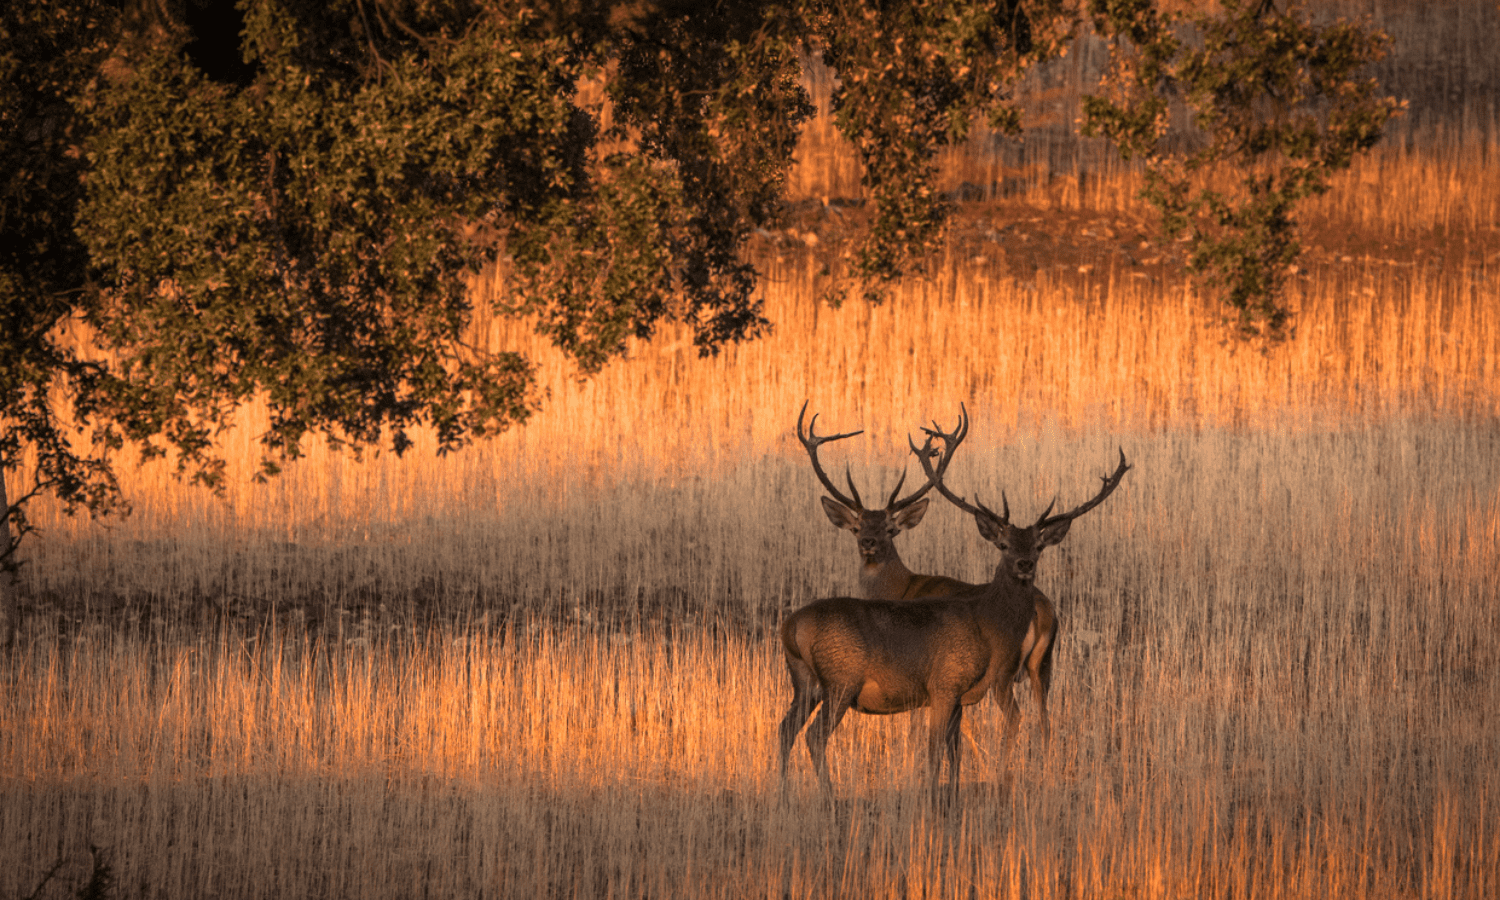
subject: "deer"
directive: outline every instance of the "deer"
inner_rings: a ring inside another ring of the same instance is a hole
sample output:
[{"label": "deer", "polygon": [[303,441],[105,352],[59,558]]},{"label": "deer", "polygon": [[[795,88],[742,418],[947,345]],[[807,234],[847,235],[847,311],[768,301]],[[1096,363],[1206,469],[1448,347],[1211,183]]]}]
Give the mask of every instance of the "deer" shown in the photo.
[{"label": "deer", "polygon": [[[906,601],[935,598],[971,591],[981,586],[946,576],[913,573],[901,560],[893,538],[921,522],[930,501],[925,495],[940,479],[970,429],[966,408],[962,403],[959,422],[953,432],[945,433],[936,424],[923,432],[944,442],[943,451],[928,450],[941,455],[936,471],[927,468],[927,484],[906,498],[897,500],[905,478],[904,473],[883,509],[865,509],[848,469],[845,474],[851,496],[843,495],[819,464],[818,449],[822,444],[855,436],[863,431],[823,436],[816,435],[816,413],[804,433],[803,420],[809,403],[805,402],[797,420],[797,435],[808,454],[815,474],[829,495],[819,499],[831,523],[856,535],[862,561],[858,583],[858,597],[865,600]],[[1052,657],[1060,624],[1055,608],[1045,595],[1037,591],[1034,616],[1023,645],[1025,663],[1022,674],[1030,679],[1043,745],[1050,743],[1050,724],[1046,702],[1050,692]],[[921,455],[913,441],[912,451]]]},{"label": "deer", "polygon": [[928,758],[930,789],[934,802],[942,801],[941,776],[945,762],[948,773],[947,797],[956,799],[960,780],[960,732],[963,710],[992,693],[1003,714],[1002,755],[1007,755],[1019,728],[1019,710],[1010,687],[1025,663],[1024,641],[1034,619],[1039,590],[1034,583],[1039,552],[1063,539],[1073,520],[1101,504],[1117,487],[1129,467],[1121,449],[1120,464],[1093,499],[1068,512],[1050,516],[1055,500],[1034,524],[1022,528],[1009,522],[1008,501],[999,516],[977,501],[974,506],[950,491],[931,464],[933,438],[945,439],[940,431],[924,429],[930,437],[917,453],[925,471],[945,497],[976,517],[981,533],[1002,551],[992,582],[941,597],[899,602],[837,597],[815,600],[785,618],[780,633],[794,697],[779,727],[781,780],[785,791],[791,751],[805,724],[808,753],[825,797],[833,794],[826,761],[827,741],[850,709],[875,716],[927,708],[929,712]]},{"label": "deer", "polygon": [[[865,508],[848,470],[844,473],[850,494],[844,495],[819,463],[818,450],[821,445],[859,435],[862,431],[821,436],[816,433],[817,413],[804,433],[803,423],[808,405],[805,401],[797,421],[797,436],[807,452],[814,472],[829,495],[819,499],[831,524],[856,535],[861,562],[858,578],[858,597],[871,600],[906,600],[942,595],[973,586],[951,577],[915,574],[902,561],[894,543],[895,536],[921,523],[929,505],[927,494],[936,483],[932,477],[921,487],[903,499],[899,496],[907,474],[903,473],[883,509]],[[965,415],[950,439],[937,470],[939,477],[967,432],[967,419]]]}]

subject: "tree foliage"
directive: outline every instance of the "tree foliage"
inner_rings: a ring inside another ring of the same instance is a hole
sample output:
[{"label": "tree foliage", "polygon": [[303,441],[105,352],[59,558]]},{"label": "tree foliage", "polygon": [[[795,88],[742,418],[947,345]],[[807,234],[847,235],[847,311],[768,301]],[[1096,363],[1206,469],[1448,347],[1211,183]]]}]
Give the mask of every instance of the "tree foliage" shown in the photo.
[{"label": "tree foliage", "polygon": [[950,207],[936,185],[938,151],[965,140],[974,121],[981,115],[1002,132],[1018,134],[1021,116],[1013,101],[1013,84],[1033,65],[1061,54],[1077,23],[1058,0],[1004,0],[991,4],[943,0],[938,2],[878,4],[809,3],[804,6],[808,38],[840,80],[831,101],[837,128],[854,146],[864,167],[862,182],[876,208],[875,219],[855,261],[854,274],[873,286],[865,298],[878,302],[881,287],[934,249]]},{"label": "tree foliage", "polygon": [[[1141,0],[1093,0],[1093,27],[1120,44],[1109,93],[1084,98],[1087,132],[1108,135],[1126,156],[1146,159],[1146,197],[1160,210],[1168,237],[1188,232],[1193,244],[1189,263],[1222,289],[1241,335],[1283,340],[1292,324],[1281,294],[1285,276],[1299,252],[1293,215],[1298,200],[1327,191],[1330,174],[1348,167],[1355,155],[1372,147],[1399,106],[1359,72],[1384,54],[1386,37],[1344,21],[1319,26],[1296,6],[1284,11],[1263,0],[1252,5],[1223,0],[1219,12],[1182,16],[1163,16]],[[1172,135],[1167,122],[1174,101],[1188,106],[1197,135]],[[1192,149],[1172,150],[1186,141]]]},{"label": "tree foliage", "polygon": [[[875,215],[850,273],[872,299],[935,246],[949,208],[936,186],[936,153],[963,139],[978,116],[1011,133],[1022,126],[1012,95],[1017,80],[1090,26],[1116,44],[1115,79],[1085,108],[1090,126],[1148,162],[1151,195],[1170,230],[1192,229],[1195,265],[1218,273],[1246,328],[1284,329],[1278,281],[1295,252],[1291,207],[1376,139],[1392,108],[1356,71],[1380,52],[1380,38],[1343,22],[1318,27],[1298,12],[1226,2],[1217,13],[1169,17],[1148,0],[937,0],[873,3],[814,0],[705,4],[674,0],[528,5],[512,0],[238,0],[161,0],[19,0],[0,11],[0,160],[5,174],[0,243],[0,468],[12,472],[31,453],[24,499],[42,491],[98,512],[119,504],[107,454],[128,444],[176,459],[181,474],[213,486],[224,477],[216,440],[243,402],[264,394],[272,411],[261,468],[269,475],[313,433],[345,446],[407,448],[411,427],[432,426],[444,451],[528,417],[539,398],[531,361],[471,344],[471,275],[500,260],[512,287],[494,312],[528,316],[588,374],[666,321],[687,323],[704,354],[767,329],[743,249],[748,235],[775,222],[801,128],[814,111],[799,78],[804,60],[817,54],[838,76],[832,112],[858,154]],[[1203,145],[1185,156],[1164,150],[1171,102],[1192,107]],[[1236,192],[1194,179],[1215,166],[1246,173]],[[11,525],[26,531],[20,503],[8,502]]]},{"label": "tree foliage", "polygon": [[[0,206],[0,422],[0,475],[14,470],[27,451],[31,457],[30,478],[16,495],[9,495],[0,481],[0,502],[8,528],[0,545],[0,560],[9,571],[18,539],[32,529],[25,512],[28,500],[43,493],[58,497],[70,513],[82,507],[100,513],[118,509],[121,501],[103,447],[77,446],[64,426],[56,399],[71,396],[81,416],[88,416],[100,387],[112,382],[108,370],[81,357],[78,349],[58,332],[86,297],[89,255],[72,230],[83,195],[86,164],[80,149],[85,134],[69,103],[108,57],[114,17],[106,8],[82,4],[12,4],[0,12]],[[0,574],[0,590],[9,582]]]}]

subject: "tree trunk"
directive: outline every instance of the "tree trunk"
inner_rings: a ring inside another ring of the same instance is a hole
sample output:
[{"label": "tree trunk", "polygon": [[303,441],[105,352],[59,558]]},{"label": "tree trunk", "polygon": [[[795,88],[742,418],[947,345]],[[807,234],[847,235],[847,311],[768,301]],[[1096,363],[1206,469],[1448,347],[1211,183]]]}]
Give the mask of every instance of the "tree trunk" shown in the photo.
[{"label": "tree trunk", "polygon": [[[9,564],[0,565],[0,648],[9,649],[15,645],[20,625],[19,605],[13,569]],[[14,547],[9,515],[10,509],[5,483],[3,460],[0,460],[0,559],[5,559]]]}]

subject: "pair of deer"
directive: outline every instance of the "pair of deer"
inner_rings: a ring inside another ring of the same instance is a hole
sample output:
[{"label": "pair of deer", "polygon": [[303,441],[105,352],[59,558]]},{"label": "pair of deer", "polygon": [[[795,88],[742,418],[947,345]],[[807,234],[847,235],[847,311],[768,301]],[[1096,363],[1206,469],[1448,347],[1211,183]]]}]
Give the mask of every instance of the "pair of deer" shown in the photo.
[{"label": "pair of deer", "polygon": [[[805,402],[797,422],[797,433],[828,496],[821,502],[832,523],[857,535],[862,562],[859,580],[861,596],[820,599],[796,611],[784,621],[780,633],[795,695],[779,729],[781,774],[784,788],[789,757],[800,731],[821,703],[821,710],[806,732],[806,745],[824,793],[833,792],[826,765],[827,742],[849,708],[868,714],[888,714],[930,708],[929,762],[932,794],[938,800],[942,761],[948,760],[950,796],[958,792],[961,712],[991,691],[1005,718],[1004,742],[1008,749],[1019,729],[1019,710],[1010,685],[1029,673],[1044,742],[1050,736],[1046,705],[1057,630],[1056,609],[1034,582],[1040,552],[1064,539],[1074,520],[1100,504],[1114,491],[1129,468],[1122,450],[1119,464],[1093,499],[1067,512],[1050,516],[1055,500],[1030,527],[1012,524],[1003,492],[1001,514],[956,495],[944,484],[944,474],[969,428],[965,408],[953,432],[923,428],[928,437],[921,449],[909,440],[928,481],[906,498],[899,498],[904,474],[883,509],[866,509],[846,470],[850,496],[845,496],[825,473],[816,456],[820,445],[861,433],[816,435],[816,414],[804,433]],[[922,521],[932,487],[974,518],[982,536],[1001,551],[993,581],[977,585],[947,577],[912,573],[901,561],[892,539]]]}]

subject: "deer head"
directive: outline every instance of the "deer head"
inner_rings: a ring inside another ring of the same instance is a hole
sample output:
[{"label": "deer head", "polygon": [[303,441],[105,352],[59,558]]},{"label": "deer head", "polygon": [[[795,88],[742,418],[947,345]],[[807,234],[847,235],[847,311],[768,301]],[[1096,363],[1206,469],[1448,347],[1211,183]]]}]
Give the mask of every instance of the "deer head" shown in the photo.
[{"label": "deer head", "polygon": [[946,453],[932,446],[934,437],[948,444],[953,436],[943,433],[935,424],[933,429],[922,429],[929,437],[921,449],[909,442],[930,482],[953,504],[973,515],[980,534],[999,549],[1002,555],[996,571],[997,579],[1003,577],[1017,583],[1028,584],[1034,580],[1039,556],[1045,548],[1060,543],[1068,532],[1074,520],[1100,504],[1117,488],[1129,466],[1121,448],[1119,465],[1112,474],[1102,477],[1103,485],[1094,498],[1067,512],[1051,515],[1055,499],[1032,525],[1022,526],[1011,523],[1007,497],[1002,491],[1002,511],[998,514],[977,500],[972,504],[952,492],[942,480],[947,460],[941,460],[934,471],[931,458]]},{"label": "deer head", "polygon": [[845,473],[849,494],[845,495],[826,474],[818,459],[818,449],[821,444],[858,435],[863,431],[819,436],[815,430],[817,414],[813,416],[804,433],[803,422],[807,405],[805,401],[797,422],[797,435],[809,455],[814,471],[829,495],[820,499],[825,513],[835,526],[849,531],[857,537],[860,555],[866,564],[877,564],[898,558],[892,539],[902,531],[916,526],[924,516],[929,504],[926,494],[937,482],[967,432],[968,426],[966,411],[961,410],[960,424],[951,434],[943,434],[944,449],[931,451],[942,456],[935,471],[929,471],[928,482],[906,497],[899,497],[906,477],[905,471],[883,508],[870,509],[864,506],[847,468]]}]

